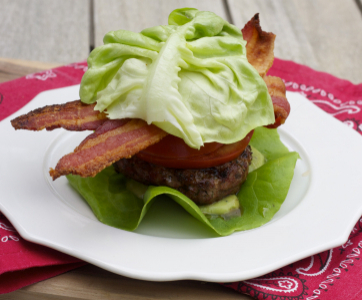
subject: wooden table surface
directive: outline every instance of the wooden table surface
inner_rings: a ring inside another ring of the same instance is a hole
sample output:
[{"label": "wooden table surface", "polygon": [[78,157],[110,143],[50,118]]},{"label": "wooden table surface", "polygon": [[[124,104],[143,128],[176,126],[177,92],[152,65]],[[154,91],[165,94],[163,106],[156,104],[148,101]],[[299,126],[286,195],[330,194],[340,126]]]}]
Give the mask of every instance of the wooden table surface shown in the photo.
[{"label": "wooden table surface", "polygon": [[[133,0],[64,0],[60,1],[50,0],[0,0],[0,68],[0,82],[11,80],[34,72],[85,59],[91,49],[102,44],[103,35],[110,30],[124,29],[139,31],[147,27],[166,23],[169,12],[178,7],[195,7],[201,10],[213,11],[241,28],[256,12],[260,13],[262,29],[276,33],[275,56],[284,59],[288,59],[357,83],[362,82],[362,0],[277,0],[273,1],[253,0],[168,0],[161,1]],[[113,274],[91,265],[86,266],[8,294],[0,296],[0,299],[188,299],[252,299],[217,284],[195,281],[153,282],[140,281]]]}]

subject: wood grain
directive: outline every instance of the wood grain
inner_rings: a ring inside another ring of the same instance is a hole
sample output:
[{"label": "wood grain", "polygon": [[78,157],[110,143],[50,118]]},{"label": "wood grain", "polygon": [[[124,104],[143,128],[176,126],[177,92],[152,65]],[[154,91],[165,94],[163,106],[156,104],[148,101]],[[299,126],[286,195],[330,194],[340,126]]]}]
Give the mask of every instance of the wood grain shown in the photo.
[{"label": "wood grain", "polygon": [[196,281],[188,281],[158,282],[142,281],[128,278],[114,274],[91,265],[88,265],[83,267],[50,279],[25,287],[20,290],[7,294],[6,300],[40,299],[87,299],[91,300],[106,299],[130,299],[134,300],[153,299],[185,299],[196,300],[219,299],[230,300],[234,299],[243,300],[249,300],[253,298],[234,291],[219,284]]},{"label": "wood grain", "polygon": [[361,13],[362,15],[362,0],[355,0],[357,6]]},{"label": "wood grain", "polygon": [[37,299],[87,299],[91,300],[108,299],[130,299],[134,300],[153,299],[188,299],[193,300],[222,299],[229,300],[233,299],[246,300],[253,298],[241,294],[215,283],[209,283],[197,281],[150,282],[137,280],[128,278],[111,273],[91,265],[87,265],[78,269],[50,279],[32,285],[15,292],[8,294],[8,300]]},{"label": "wood grain", "polygon": [[24,0],[0,0],[0,56],[3,57],[46,62],[71,63],[85,59],[89,53],[89,26],[90,20],[88,0],[65,0],[59,1],[37,0],[28,1]]},{"label": "wood grain", "polygon": [[355,83],[362,82],[362,68],[356,66],[362,66],[362,19],[361,14],[354,0],[338,1],[316,0],[285,0],[269,1],[257,0],[253,1],[245,0],[227,0],[232,20],[236,26],[242,27],[256,12],[260,12],[261,25],[264,30],[271,31],[277,35],[275,46],[275,56],[281,58],[304,64],[318,70],[330,73],[338,77],[350,80]]},{"label": "wood grain", "polygon": [[94,0],[94,20],[95,46],[103,45],[103,37],[107,32],[122,29],[138,32],[146,28],[162,24],[167,25],[169,13],[176,8],[189,7],[194,7],[203,10],[208,10],[216,13],[227,20],[226,12],[222,0],[177,0],[159,1],[137,0],[128,1],[126,0]]},{"label": "wood grain", "polygon": [[16,59],[0,58],[0,83],[18,78],[28,74],[34,73],[48,69],[54,68],[62,65],[61,64],[53,63],[47,63],[31,61],[18,60]]}]

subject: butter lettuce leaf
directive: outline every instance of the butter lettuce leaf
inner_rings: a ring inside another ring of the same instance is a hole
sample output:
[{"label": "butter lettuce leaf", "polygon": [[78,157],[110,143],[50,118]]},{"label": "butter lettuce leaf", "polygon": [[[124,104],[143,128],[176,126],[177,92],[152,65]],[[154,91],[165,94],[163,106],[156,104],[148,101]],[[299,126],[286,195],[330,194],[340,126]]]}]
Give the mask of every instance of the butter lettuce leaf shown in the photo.
[{"label": "butter lettuce leaf", "polygon": [[88,59],[88,69],[82,79],[80,90],[80,99],[86,103],[97,102],[95,109],[106,112],[111,119],[122,118],[140,118],[161,128],[172,135],[180,137],[191,147],[199,148],[206,142],[217,142],[228,144],[241,140],[254,128],[273,123],[274,119],[273,106],[265,83],[258,73],[249,63],[246,57],[246,43],[240,30],[213,13],[188,8],[174,10],[169,17],[169,25],[157,26],[146,29],[139,33],[123,30],[113,31],[106,34],[103,45],[93,50]]},{"label": "butter lettuce leaf", "polygon": [[273,129],[257,128],[250,143],[266,156],[267,163],[250,173],[237,195],[242,209],[242,216],[225,220],[221,218],[208,219],[194,202],[176,190],[162,186],[149,186],[146,191],[142,200],[127,189],[127,179],[122,175],[116,173],[112,167],[107,168],[93,178],[83,178],[79,176],[70,175],[66,176],[72,187],[79,192],[89,205],[98,219],[105,224],[122,229],[131,231],[136,229],[151,206],[161,195],[167,195],[180,205],[195,218],[221,236],[229,235],[235,231],[248,230],[258,227],[270,221],[279,209],[286,198],[293,175],[296,162],[299,157],[298,153],[289,151],[280,141],[277,130]]}]

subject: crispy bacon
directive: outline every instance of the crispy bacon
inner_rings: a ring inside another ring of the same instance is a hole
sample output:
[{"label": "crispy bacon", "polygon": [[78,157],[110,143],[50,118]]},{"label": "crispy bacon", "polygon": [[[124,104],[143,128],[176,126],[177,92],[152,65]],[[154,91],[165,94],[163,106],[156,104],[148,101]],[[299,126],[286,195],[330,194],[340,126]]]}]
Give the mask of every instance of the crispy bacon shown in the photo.
[{"label": "crispy bacon", "polygon": [[275,123],[266,127],[271,128],[275,128],[284,123],[290,112],[290,106],[286,96],[286,89],[283,81],[279,77],[266,76],[267,72],[273,64],[274,56],[273,52],[274,48],[275,34],[262,31],[259,18],[259,14],[257,14],[242,28],[243,37],[247,42],[246,48],[247,50],[247,58],[250,64],[256,69],[267,85],[269,94],[270,94],[273,104],[275,119]]},{"label": "crispy bacon", "polygon": [[[64,104],[48,106],[34,110],[11,121],[12,125],[16,129],[41,130],[52,130],[56,128],[62,128],[75,131],[90,130],[95,130],[95,132],[82,141],[80,145],[73,152],[62,157],[56,167],[49,172],[53,180],[63,175],[72,174],[88,177],[94,176],[108,166],[122,158],[128,158],[151,145],[160,141],[167,133],[155,126],[138,119],[108,120],[106,114],[94,110],[95,104],[87,105],[78,100]],[[266,83],[273,102],[276,123],[267,127],[274,128],[284,123],[290,112],[290,106],[285,95],[285,85],[279,77],[266,76],[267,72],[272,65],[274,58],[273,54],[275,34],[262,31],[259,20],[259,16],[257,13],[245,26],[242,30],[244,38],[247,42],[246,48],[248,61],[255,68]]]},{"label": "crispy bacon", "polygon": [[98,173],[108,166],[122,158],[128,158],[151,145],[160,141],[167,133],[153,125],[148,125],[145,121],[137,119],[123,119],[121,120],[109,120],[99,127],[94,133],[90,135],[75,149],[73,153],[68,154],[61,158],[54,170],[50,168],[50,174],[53,180],[63,175],[72,174],[79,175],[83,177],[93,177]]},{"label": "crispy bacon", "polygon": [[46,106],[42,108],[39,108],[24,115],[18,117],[11,121],[12,125],[15,129],[24,129],[38,131],[43,129],[50,130],[61,127],[65,129],[74,131],[95,130],[107,120],[106,114],[94,110],[95,104],[88,105],[83,103],[79,100],[59,105]]},{"label": "crispy bacon", "polygon": [[273,33],[263,32],[260,26],[259,14],[257,14],[242,28],[243,37],[247,42],[246,48],[247,52],[247,58],[250,64],[257,70],[261,77],[264,77],[272,65],[273,64],[274,56],[273,49],[274,51],[274,41],[276,36]]},{"label": "crispy bacon", "polygon": [[278,77],[270,76],[266,76],[263,78],[266,84],[273,103],[274,112],[275,118],[275,123],[266,127],[270,128],[275,128],[285,123],[285,119],[286,120],[290,112],[290,105],[286,97],[286,90],[284,82]]}]

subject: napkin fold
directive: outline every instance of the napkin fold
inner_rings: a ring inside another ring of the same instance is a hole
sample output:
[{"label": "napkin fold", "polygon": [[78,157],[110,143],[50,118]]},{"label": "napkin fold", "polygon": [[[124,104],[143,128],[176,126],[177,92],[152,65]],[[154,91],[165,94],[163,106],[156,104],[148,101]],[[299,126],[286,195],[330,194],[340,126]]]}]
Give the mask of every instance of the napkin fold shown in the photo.
[{"label": "napkin fold", "polygon": [[75,258],[49,248],[36,244],[25,241],[17,232],[4,215],[0,211],[0,294],[11,292],[22,287],[57,275],[81,266],[85,265],[86,263]]},{"label": "napkin fold", "polygon": [[[362,217],[356,224],[347,242],[342,246],[326,251],[284,267],[261,277],[241,282],[226,283],[222,284],[239,292],[248,294],[257,299],[269,300],[356,299],[362,298]],[[287,90],[300,93],[315,104],[344,123],[351,128],[362,134],[362,84],[355,85],[348,81],[337,78],[329,74],[313,70],[305,66],[289,61],[275,59],[273,66],[267,74],[280,77],[284,80]],[[24,286],[49,278],[86,264],[77,259],[49,248],[28,242],[21,238],[4,215],[0,213],[0,294],[11,292]],[[28,75],[18,79],[0,84],[0,121],[15,112],[26,104],[42,91],[78,84],[87,68],[87,63],[83,61],[65,66]]]}]

